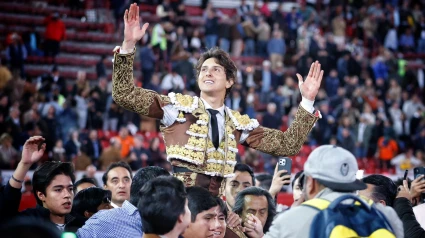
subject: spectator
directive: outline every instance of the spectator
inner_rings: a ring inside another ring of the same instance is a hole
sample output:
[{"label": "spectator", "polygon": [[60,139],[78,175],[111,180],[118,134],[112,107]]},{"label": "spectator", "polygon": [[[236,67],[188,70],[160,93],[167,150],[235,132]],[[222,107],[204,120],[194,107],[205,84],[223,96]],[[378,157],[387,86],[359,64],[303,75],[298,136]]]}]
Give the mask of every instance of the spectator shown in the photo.
[{"label": "spectator", "polygon": [[256,29],[253,21],[250,17],[243,22],[242,23],[241,27],[244,34],[244,50],[243,52],[244,56],[254,56],[255,54],[255,47]]},{"label": "spectator", "polygon": [[411,29],[407,28],[405,31],[405,33],[401,35],[400,39],[399,44],[400,49],[404,52],[415,52],[414,47],[415,49],[415,41],[411,31]]},{"label": "spectator", "polygon": [[389,132],[385,132],[385,136],[379,138],[378,143],[378,150],[375,156],[379,159],[381,169],[388,169],[392,168],[391,161],[394,158],[398,151],[398,146],[396,141],[389,136]]},{"label": "spectator", "polygon": [[151,45],[146,45],[141,49],[140,54],[140,58],[142,62],[141,64],[142,68],[143,82],[143,86],[148,85],[151,81],[153,73],[154,75],[156,64],[155,65],[156,57],[157,56],[155,56]]},{"label": "spectator", "polygon": [[133,136],[130,135],[129,132],[128,128],[124,127],[121,127],[118,136],[113,139],[117,140],[120,143],[121,147],[121,159],[123,159],[127,157],[129,155],[131,147],[135,146],[134,145],[134,141]]},{"label": "spectator", "polygon": [[395,166],[396,170],[396,174],[399,178],[403,176],[405,171],[408,170],[410,174],[409,178],[410,177],[413,177],[412,171],[414,170],[412,169],[419,166],[423,163],[413,155],[413,150],[412,148],[408,148],[406,152],[407,153],[402,153],[398,155],[391,160],[391,164]]},{"label": "spectator", "polygon": [[238,194],[235,201],[235,205],[232,210],[241,217],[243,221],[243,225],[245,228],[245,233],[248,237],[252,237],[252,234],[258,234],[256,229],[250,229],[250,225],[248,225],[251,221],[248,220],[253,219],[249,216],[255,216],[259,220],[262,227],[262,232],[264,233],[268,232],[276,213],[275,201],[274,200],[268,191],[257,187],[250,187],[245,189]]},{"label": "spectator", "polygon": [[171,73],[167,74],[163,79],[161,85],[161,89],[169,92],[173,92],[177,93],[180,92],[180,93],[185,89],[185,85],[183,79],[180,75],[178,75],[176,71],[178,69],[175,67],[173,67]]},{"label": "spectator", "polygon": [[296,202],[300,199],[304,201],[303,194],[304,176],[303,171],[300,171],[296,173],[293,181],[292,182],[293,197],[295,203]]},{"label": "spectator", "polygon": [[61,19],[60,18],[59,13],[56,12],[51,15],[44,20],[44,24],[46,25],[45,36],[45,41],[44,48],[45,52],[44,55],[48,57],[55,57],[59,54],[60,50],[60,45],[61,41],[65,39],[66,30],[65,25]]},{"label": "spectator", "polygon": [[97,78],[105,77],[107,76],[106,71],[106,66],[108,62],[108,59],[106,55],[102,55],[100,59],[96,65],[96,68]]},{"label": "spectator", "polygon": [[193,34],[192,32],[192,37],[190,41],[190,47],[192,50],[193,51],[199,51],[201,47],[201,41],[199,35],[199,29],[194,29]]},{"label": "spectator", "polygon": [[12,146],[13,140],[13,139],[9,134],[5,133],[3,133],[0,138],[0,168],[3,169],[10,169],[14,168],[17,163],[19,159],[19,155],[17,150]]},{"label": "spectator", "polygon": [[[305,173],[304,183],[305,199],[307,200],[319,198],[327,200],[332,202],[339,197],[346,194],[350,194],[357,190],[361,190],[367,187],[364,183],[356,179],[356,173],[358,169],[357,163],[355,157],[348,151],[339,147],[331,145],[323,145],[315,149],[309,156],[304,166],[304,175]],[[265,237],[307,237],[310,233],[311,225],[315,216],[320,211],[308,206],[297,206],[277,216]],[[403,227],[400,220],[392,209],[381,206],[376,206],[378,210],[382,212],[394,231],[396,237],[403,236]],[[301,221],[303,225],[299,225]]]},{"label": "spectator", "polygon": [[98,165],[99,162],[98,161],[103,150],[102,145],[99,139],[98,138],[98,132],[95,130],[91,130],[89,134],[89,136],[88,140],[86,140],[83,146],[83,149],[86,154],[91,158],[92,162],[94,165]]},{"label": "spectator", "polygon": [[24,78],[25,74],[24,63],[26,59],[28,54],[24,44],[23,45],[21,37],[18,34],[14,33],[12,36],[12,42],[6,49],[6,58],[10,66],[11,71],[22,78]]},{"label": "spectator", "polygon": [[346,23],[343,15],[341,14],[332,19],[332,25],[334,36],[334,42],[338,45],[344,45],[345,43],[346,25]]},{"label": "spectator", "polygon": [[373,126],[369,121],[369,120],[366,116],[362,115],[360,118],[360,123],[355,126],[354,131],[355,145],[356,157],[359,159],[363,159],[363,160],[367,158],[369,148],[369,144],[371,141],[373,130]]},{"label": "spectator", "polygon": [[72,209],[73,213],[81,218],[81,222],[75,222],[71,224],[72,228],[67,230],[70,231],[75,232],[84,225],[85,222],[96,213],[102,210],[107,210],[113,208],[110,203],[111,203],[111,192],[107,190],[104,190],[100,188],[92,187],[84,189],[76,194],[74,199],[74,203]]},{"label": "spectator", "polygon": [[329,74],[326,78],[325,84],[327,96],[331,98],[337,95],[337,91],[339,87],[340,84],[337,71],[334,69],[332,69]]},{"label": "spectator", "polygon": [[231,37],[232,33],[231,30],[233,22],[232,19],[228,18],[224,19],[223,18],[219,24],[220,31],[217,33],[219,34],[218,37],[220,38],[219,42],[219,46],[223,51],[230,52]]},{"label": "spectator", "polygon": [[205,41],[207,49],[210,49],[216,46],[217,46],[218,34],[218,20],[219,20],[214,9],[210,9],[207,14],[208,14],[208,16],[205,23]]},{"label": "spectator", "polygon": [[184,186],[183,182],[173,177],[158,177],[148,182],[140,191],[140,197],[138,207],[142,223],[142,228],[144,233],[143,237],[158,237],[163,236],[171,238],[178,238],[186,229],[190,223],[191,219],[191,213],[188,207],[187,195]]},{"label": "spectator", "polygon": [[269,103],[267,106],[267,115],[266,113],[263,117],[263,126],[270,128],[278,129],[280,127],[281,123],[280,117],[276,112],[276,105],[273,103]]},{"label": "spectator", "polygon": [[[404,231],[404,237],[423,237],[425,234],[425,230],[421,227],[416,218],[414,212],[412,208],[412,202],[416,200],[417,192],[413,195],[411,190],[409,191],[408,183],[405,179],[402,186],[401,184],[398,189],[399,191],[396,198],[394,202],[394,209],[397,213],[403,223]],[[423,184],[425,183],[423,180],[423,175],[417,180],[422,180]]]},{"label": "spectator", "polygon": [[[140,196],[139,192],[143,186],[151,179],[161,176],[170,176],[170,174],[164,169],[157,167],[147,167],[141,169],[134,175],[130,191],[131,192],[130,201],[124,201],[122,207],[96,213],[88,220],[84,226],[77,231],[77,236],[82,238],[95,237],[99,237],[99,236],[107,238],[122,237],[140,237],[143,235],[141,218],[137,209],[137,205],[139,201]],[[121,225],[118,228],[117,224]]]},{"label": "spectator", "polygon": [[113,137],[110,141],[110,146],[105,149],[102,153],[99,160],[99,167],[101,170],[105,170],[113,163],[115,163],[121,161],[121,145],[120,141],[114,138]]},{"label": "spectator", "polygon": [[103,174],[102,179],[104,185],[104,189],[112,192],[111,203],[112,207],[116,208],[121,207],[126,200],[130,199],[130,189],[133,177],[131,169],[126,162],[118,162],[110,165],[107,169],[105,173]]},{"label": "spectator", "polygon": [[277,31],[273,32],[273,37],[269,42],[267,47],[268,51],[268,54],[272,63],[272,70],[275,70],[277,62],[282,62],[283,64],[283,56],[285,55],[286,49],[285,43],[282,38],[282,34],[280,31]]},{"label": "spectator", "polygon": [[71,162],[75,158],[81,154],[81,143],[79,137],[79,132],[77,131],[73,131],[70,135],[70,137],[68,141],[66,142],[64,147],[66,152],[66,156],[67,162]]},{"label": "spectator", "polygon": [[52,161],[62,162],[66,162],[66,152],[63,146],[63,143],[61,139],[57,140],[53,149],[52,154]]},{"label": "spectator", "polygon": [[367,199],[371,199],[374,203],[381,203],[382,205],[392,207],[397,194],[397,188],[394,182],[389,178],[385,176],[377,174],[373,174],[366,177],[361,180],[367,185],[367,189],[359,191],[359,195]]},{"label": "spectator", "polygon": [[20,146],[20,142],[19,140],[21,136],[21,129],[20,114],[20,110],[14,107],[11,107],[9,111],[9,116],[6,120],[5,122],[6,128],[6,133],[7,133],[13,138],[15,138],[12,144],[15,149],[18,150]]},{"label": "spectator", "polygon": [[156,9],[156,14],[161,20],[166,21],[170,20],[170,15],[172,14],[172,10],[170,4],[170,0],[165,0],[161,3],[163,4],[159,4]]},{"label": "spectator", "polygon": [[[82,190],[83,190],[87,188],[93,187],[97,187],[95,180],[91,178],[83,178],[75,182],[74,186],[75,188],[75,194],[77,194]],[[110,196],[112,195],[109,195],[109,200],[111,199]],[[107,191],[109,190],[104,190]]]},{"label": "spectator", "polygon": [[141,168],[148,166],[152,166],[154,165],[154,161],[153,161],[149,151],[143,147],[144,142],[144,138],[140,135],[135,137],[134,141],[135,143],[133,148],[131,149],[129,159],[130,160],[129,164],[131,168],[135,171]]},{"label": "spectator", "polygon": [[249,187],[254,186],[255,186],[255,179],[253,170],[248,166],[247,165],[238,163],[235,167],[234,170],[234,176],[229,179],[226,180],[225,192],[226,204],[229,211],[232,211],[235,204],[235,200],[238,193],[243,190]]},{"label": "spectator", "polygon": [[191,222],[188,227],[182,235],[183,237],[198,238],[202,238],[211,236],[219,238],[223,238],[227,232],[234,232],[231,230],[226,231],[227,210],[223,202],[220,198],[214,197],[210,194],[208,190],[200,187],[191,187],[187,188],[187,192],[188,206],[191,213]]},{"label": "spectator", "polygon": [[264,57],[267,57],[267,46],[269,39],[270,41],[271,30],[269,25],[263,17],[260,17],[259,20],[259,24],[257,28],[256,27],[257,39],[257,55]]},{"label": "spectator", "polygon": [[244,18],[248,16],[252,13],[252,6],[246,3],[246,0],[241,0],[241,4],[237,9],[237,14],[242,17]]}]

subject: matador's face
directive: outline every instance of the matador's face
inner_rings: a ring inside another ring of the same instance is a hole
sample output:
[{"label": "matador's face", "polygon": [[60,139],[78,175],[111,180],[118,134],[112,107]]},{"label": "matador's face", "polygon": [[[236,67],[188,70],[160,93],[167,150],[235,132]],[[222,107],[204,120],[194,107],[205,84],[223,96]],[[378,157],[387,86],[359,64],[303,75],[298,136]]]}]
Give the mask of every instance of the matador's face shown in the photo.
[{"label": "matador's face", "polygon": [[216,62],[215,58],[209,58],[202,64],[200,72],[198,78],[198,84],[201,92],[205,93],[209,95],[215,95],[219,96],[220,94],[224,99],[225,92],[226,94],[226,89],[230,88],[234,84],[233,80],[228,80],[226,75],[225,68],[217,63]]}]

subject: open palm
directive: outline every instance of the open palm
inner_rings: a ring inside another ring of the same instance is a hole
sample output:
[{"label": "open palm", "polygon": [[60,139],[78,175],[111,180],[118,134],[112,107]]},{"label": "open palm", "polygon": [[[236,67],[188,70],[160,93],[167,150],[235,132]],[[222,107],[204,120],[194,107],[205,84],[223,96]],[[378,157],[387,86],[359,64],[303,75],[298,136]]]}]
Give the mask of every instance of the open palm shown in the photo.
[{"label": "open palm", "polygon": [[42,145],[40,149],[39,148],[40,143],[44,142],[45,139],[43,137],[39,136],[35,136],[30,138],[24,143],[21,161],[21,162],[25,164],[32,164],[36,162],[42,157],[44,153],[46,148],[46,144],[44,143]]},{"label": "open palm", "polygon": [[318,93],[324,73],[319,62],[317,61],[312,64],[308,74],[305,80],[304,81],[302,77],[300,74],[296,74],[299,81],[299,85],[302,96],[312,101],[314,101],[316,96]]},{"label": "open palm", "polygon": [[141,28],[140,25],[139,8],[136,3],[130,4],[130,8],[125,11],[124,16],[124,43],[128,43],[132,45],[135,45],[137,41],[139,41],[144,35],[149,25],[148,23],[145,23]]}]

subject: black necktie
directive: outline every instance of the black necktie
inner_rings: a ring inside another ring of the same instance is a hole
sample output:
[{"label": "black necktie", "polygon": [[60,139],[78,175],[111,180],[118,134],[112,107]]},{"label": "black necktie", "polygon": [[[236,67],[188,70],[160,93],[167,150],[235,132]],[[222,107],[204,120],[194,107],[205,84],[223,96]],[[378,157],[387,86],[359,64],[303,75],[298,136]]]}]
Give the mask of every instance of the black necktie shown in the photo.
[{"label": "black necktie", "polygon": [[216,114],[220,112],[219,111],[212,109],[206,109],[210,112],[211,116],[212,135],[212,141],[215,148],[218,149],[219,145],[219,136],[218,125],[217,118]]}]

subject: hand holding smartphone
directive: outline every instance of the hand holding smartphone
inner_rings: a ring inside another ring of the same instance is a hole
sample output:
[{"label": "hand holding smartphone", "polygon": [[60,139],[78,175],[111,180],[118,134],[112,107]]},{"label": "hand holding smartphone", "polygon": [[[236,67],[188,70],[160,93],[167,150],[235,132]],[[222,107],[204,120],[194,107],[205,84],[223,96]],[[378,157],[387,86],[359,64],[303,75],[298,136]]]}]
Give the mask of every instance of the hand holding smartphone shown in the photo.
[{"label": "hand holding smartphone", "polygon": [[288,157],[280,157],[278,161],[278,171],[285,170],[288,172],[282,174],[282,176],[287,175],[291,175],[292,165],[292,159]]}]

